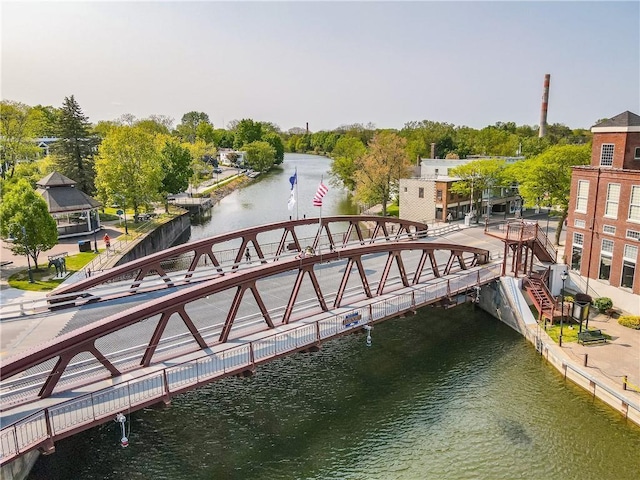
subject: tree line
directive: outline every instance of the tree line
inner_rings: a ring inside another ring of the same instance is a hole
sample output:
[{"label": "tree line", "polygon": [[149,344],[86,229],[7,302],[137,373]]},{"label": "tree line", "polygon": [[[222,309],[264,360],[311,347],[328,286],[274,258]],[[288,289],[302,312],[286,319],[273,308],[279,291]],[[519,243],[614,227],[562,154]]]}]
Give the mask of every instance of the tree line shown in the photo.
[{"label": "tree line", "polygon": [[[471,155],[500,156],[522,155],[528,159],[509,168],[496,162],[467,164],[454,173],[463,179],[456,187],[462,193],[469,192],[471,183],[494,187],[514,182],[520,183],[520,192],[528,204],[562,206],[568,201],[570,165],[587,163],[591,135],[588,129],[572,129],[560,124],[549,125],[545,138],[538,138],[538,127],[501,122],[479,129],[428,120],[407,122],[400,130],[376,128],[372,123],[343,125],[331,131],[310,132],[299,127],[284,132],[274,123],[249,119],[230,121],[226,128],[215,128],[206,112],[186,112],[175,127],[173,118],[156,114],[140,120],[127,113],[114,120],[91,123],[72,94],[65,98],[61,107],[33,106],[7,100],[0,102],[0,194],[3,198],[6,191],[21,191],[10,186],[25,178],[33,187],[38,179],[55,170],[77,182],[77,187],[107,204],[116,203],[135,212],[171,194],[180,192],[210,176],[219,149],[245,150],[248,167],[264,172],[283,161],[285,151],[324,154],[331,157],[331,183],[345,187],[362,204],[382,204],[385,214],[389,202],[396,198],[399,179],[410,176],[412,167],[434,152],[436,158],[465,158]],[[33,139],[52,136],[57,139],[51,146],[49,155],[44,157]],[[9,208],[0,208],[0,218],[5,225],[12,217],[6,213]],[[3,226],[0,232],[6,239],[7,230]],[[21,202],[6,202],[18,206]]]}]

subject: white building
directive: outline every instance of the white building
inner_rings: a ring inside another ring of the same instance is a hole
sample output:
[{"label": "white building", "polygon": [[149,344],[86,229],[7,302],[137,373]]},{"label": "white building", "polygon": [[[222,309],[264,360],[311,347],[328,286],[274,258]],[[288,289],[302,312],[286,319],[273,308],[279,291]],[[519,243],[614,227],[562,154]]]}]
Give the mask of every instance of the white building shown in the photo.
[{"label": "white building", "polygon": [[[422,222],[445,221],[451,213],[452,220],[461,220],[471,210],[470,201],[470,196],[460,195],[453,192],[450,187],[461,178],[449,176],[449,170],[476,160],[500,158],[510,164],[523,159],[525,157],[470,157],[466,159],[421,159],[420,170],[420,176],[400,180],[399,191],[400,218]],[[517,213],[521,208],[521,200],[516,189],[500,187],[482,192],[483,200],[480,215],[492,214],[503,215]]]},{"label": "white building", "polygon": [[245,164],[245,158],[246,152],[233,150],[234,149],[220,149],[218,152],[218,160],[219,164],[226,166],[241,166]]}]

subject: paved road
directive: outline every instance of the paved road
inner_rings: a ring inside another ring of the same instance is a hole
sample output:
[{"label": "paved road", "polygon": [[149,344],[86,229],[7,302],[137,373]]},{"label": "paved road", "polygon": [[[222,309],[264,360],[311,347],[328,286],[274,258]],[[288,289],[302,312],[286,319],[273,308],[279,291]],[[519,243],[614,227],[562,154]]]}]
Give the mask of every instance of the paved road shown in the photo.
[{"label": "paved road", "polygon": [[[585,354],[589,355],[588,369],[590,373],[621,382],[621,375],[629,375],[629,381],[636,385],[640,385],[640,332],[621,327],[613,320],[600,316],[591,320],[591,326],[600,328],[614,338],[607,344],[584,346],[566,342],[563,350],[568,358],[579,365],[583,365]],[[90,305],[78,310],[64,312],[0,324],[0,348],[3,356],[35,345],[78,326],[100,319],[121,308],[112,304]],[[503,244],[497,239],[484,235],[482,225],[453,232],[436,240],[488,249],[492,254],[492,258],[497,258],[502,254]],[[275,281],[269,279],[263,283],[273,283],[264,289],[265,302],[275,305],[274,312],[286,305],[290,291],[291,278],[283,282],[281,277]],[[218,318],[226,314],[227,306],[216,306],[204,300],[202,304],[194,307],[209,314],[201,316],[206,324],[206,318],[215,320],[206,327],[212,336],[218,334],[223,318]],[[132,331],[127,338],[110,339],[109,342],[122,349],[126,346],[133,347],[141,342],[132,342],[133,338],[149,338],[149,332]],[[339,267],[332,274],[332,280],[323,279],[326,285],[334,284],[328,291],[335,292],[341,275]],[[302,293],[298,307],[304,307],[306,302],[312,302],[314,297],[312,291],[308,290]],[[239,318],[243,318],[249,326],[255,319],[255,311],[240,311]],[[367,266],[368,274],[373,274],[380,268],[380,264]],[[128,306],[132,306],[147,298],[127,300]],[[229,304],[230,294],[219,297],[222,303]],[[177,335],[181,333],[177,324],[173,332],[171,327],[168,332]],[[556,231],[551,224],[549,234],[553,235]],[[326,275],[322,267],[317,275]]]}]

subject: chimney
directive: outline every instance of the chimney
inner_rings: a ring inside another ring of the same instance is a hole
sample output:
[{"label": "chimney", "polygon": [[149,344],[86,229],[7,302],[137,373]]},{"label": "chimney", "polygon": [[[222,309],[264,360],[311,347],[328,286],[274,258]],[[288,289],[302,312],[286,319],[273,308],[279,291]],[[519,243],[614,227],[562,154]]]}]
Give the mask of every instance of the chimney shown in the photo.
[{"label": "chimney", "polygon": [[547,120],[548,100],[549,96],[550,74],[546,74],[544,78],[543,93],[542,99],[540,120],[539,131],[539,138],[543,138],[546,134]]},{"label": "chimney", "polygon": [[307,121],[306,123],[306,133],[308,136],[309,132],[309,125]]},{"label": "chimney", "polygon": [[432,159],[435,159],[435,149],[436,143],[431,143],[431,151],[430,155]]}]

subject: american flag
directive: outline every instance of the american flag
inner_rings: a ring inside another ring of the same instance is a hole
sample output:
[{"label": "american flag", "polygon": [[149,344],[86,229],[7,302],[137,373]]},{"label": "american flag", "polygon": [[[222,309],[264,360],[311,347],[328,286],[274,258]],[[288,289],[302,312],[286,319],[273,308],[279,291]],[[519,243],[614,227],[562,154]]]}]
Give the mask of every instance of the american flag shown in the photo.
[{"label": "american flag", "polygon": [[321,181],[319,186],[314,197],[313,198],[313,205],[315,206],[322,207],[322,200],[328,191],[328,187],[324,185]]}]

